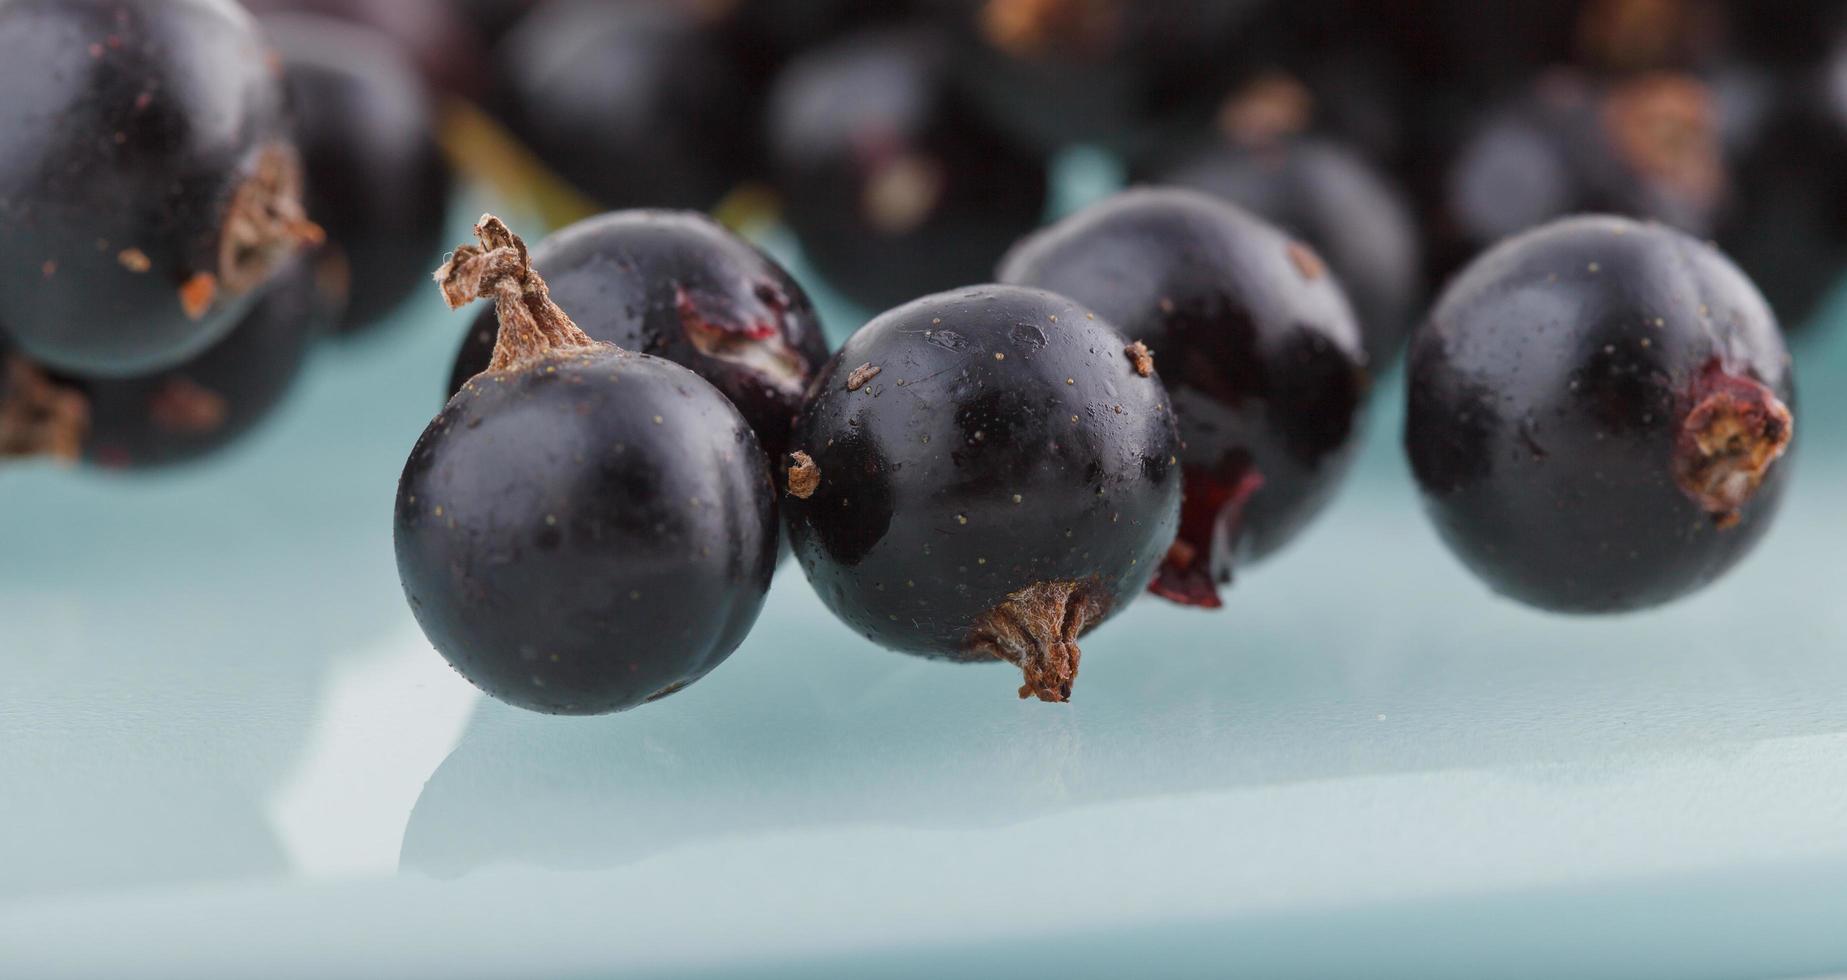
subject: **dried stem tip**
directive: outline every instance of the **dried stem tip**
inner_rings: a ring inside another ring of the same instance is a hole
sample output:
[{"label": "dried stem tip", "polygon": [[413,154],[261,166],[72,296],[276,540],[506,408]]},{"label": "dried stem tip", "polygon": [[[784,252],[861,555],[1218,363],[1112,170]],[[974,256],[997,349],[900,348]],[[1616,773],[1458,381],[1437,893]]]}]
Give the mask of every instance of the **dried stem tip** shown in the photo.
[{"label": "dried stem tip", "polygon": [[805,500],[811,498],[818,488],[821,476],[820,469],[810,455],[801,451],[795,451],[790,454],[791,465],[787,468],[787,482],[788,492],[796,498]]},{"label": "dried stem tip", "polygon": [[1130,360],[1137,375],[1144,378],[1150,377],[1154,370],[1154,360],[1152,352],[1142,341],[1137,341],[1125,347],[1125,353]]},{"label": "dried stem tip", "polygon": [[[326,239],[323,230],[308,218],[303,205],[303,172],[297,151],[285,144],[271,144],[259,151],[248,177],[234,192],[221,231],[216,281],[210,284],[236,296],[263,287],[283,260],[301,249],[320,245]],[[190,309],[209,274],[200,273],[189,280],[195,299],[182,298]],[[212,295],[203,297],[209,306]]]},{"label": "dried stem tip", "polygon": [[480,245],[460,245],[434,275],[449,307],[456,310],[476,300],[493,298],[496,306],[500,329],[488,371],[503,371],[560,350],[598,346],[551,299],[543,278],[533,269],[526,244],[501,219],[484,214],[474,229]]},{"label": "dried stem tip", "polygon": [[0,459],[46,456],[65,462],[74,462],[81,457],[90,419],[88,399],[77,390],[57,384],[35,365],[17,355],[4,358],[0,368],[5,374],[0,380]]},{"label": "dried stem tip", "polygon": [[1041,582],[1015,592],[976,622],[967,647],[972,654],[989,656],[1017,665],[1023,670],[1025,682],[1018,692],[1022,699],[1035,696],[1046,702],[1068,702],[1078,669],[1081,652],[1077,640],[1085,630],[1102,618],[1105,610],[1088,583],[1068,581]]},{"label": "dried stem tip", "polygon": [[1706,369],[1696,387],[1694,405],[1682,423],[1675,445],[1674,474],[1681,489],[1714,519],[1719,528],[1729,528],[1740,521],[1740,511],[1766,479],[1773,464],[1785,453],[1793,436],[1793,415],[1766,385],[1751,379],[1728,374],[1715,363]]},{"label": "dried stem tip", "polygon": [[882,367],[867,363],[856,368],[850,373],[845,385],[846,390],[850,392],[856,391],[868,383],[882,372]]}]

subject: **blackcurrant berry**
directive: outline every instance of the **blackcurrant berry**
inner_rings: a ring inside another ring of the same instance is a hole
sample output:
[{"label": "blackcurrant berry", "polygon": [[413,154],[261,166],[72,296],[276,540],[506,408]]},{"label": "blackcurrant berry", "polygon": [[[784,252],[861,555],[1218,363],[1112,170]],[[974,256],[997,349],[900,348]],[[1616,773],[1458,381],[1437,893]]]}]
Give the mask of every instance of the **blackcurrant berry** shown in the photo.
[{"label": "blackcurrant berry", "polygon": [[739,0],[722,4],[707,4],[700,9],[725,41],[729,55],[752,83],[769,82],[780,67],[802,52],[820,46],[854,30],[899,22],[912,15],[911,0]]},{"label": "blackcurrant berry", "polygon": [[[1306,121],[1285,107],[1230,104],[1219,137],[1152,174],[1152,181],[1202,190],[1239,205],[1299,237],[1325,259],[1348,294],[1361,324],[1368,359],[1376,367],[1395,358],[1414,320],[1422,289],[1421,244],[1409,202],[1394,181],[1340,141],[1299,131]],[[1243,99],[1289,100],[1291,90],[1306,94],[1278,78],[1244,94]]]},{"label": "blackcurrant berry", "polygon": [[308,209],[328,235],[327,261],[344,264],[350,278],[349,303],[342,327],[349,329],[378,321],[427,280],[427,270],[441,250],[451,180],[435,134],[438,120],[427,89],[397,46],[368,29],[308,14],[283,14],[264,19],[263,28],[283,57],[295,121],[294,133],[305,165]]},{"label": "blackcurrant berry", "polygon": [[1234,205],[1188,189],[1143,189],[1121,193],[1022,241],[1000,267],[1003,281],[1050,289],[1084,302],[1161,358],[1182,434],[1185,494],[1179,533],[1154,585],[1155,593],[1184,604],[1216,608],[1220,603],[1216,585],[1230,581],[1234,567],[1266,556],[1283,546],[1330,500],[1352,457],[1368,379],[1360,332],[1342,289],[1315,251]]},{"label": "blackcurrant berry", "polygon": [[[627,211],[591,218],[550,235],[532,250],[533,266],[546,278],[552,298],[592,339],[668,359],[691,369],[727,395],[752,426],[770,459],[782,458],[789,431],[809,383],[827,358],[826,344],[816,312],[800,286],[771,259],[706,216],[694,212]],[[497,321],[486,313],[470,328],[451,377],[451,394],[488,366],[494,351]]]},{"label": "blackcurrant berry", "polygon": [[1659,605],[1708,584],[1736,563],[1764,533],[1779,503],[1790,468],[1782,458],[1793,436],[1793,391],[1789,360],[1770,310],[1749,280],[1717,250],[1669,227],[1594,215],[1562,220],[1513,238],[1483,255],[1452,283],[1410,346],[1405,444],[1430,515],[1450,548],[1496,591],[1536,607],[1567,612],[1615,612]]},{"label": "blackcurrant berry", "polygon": [[923,4],[956,42],[957,80],[1012,139],[1048,152],[1073,143],[1100,143],[1115,149],[1132,149],[1153,132],[1196,120],[1209,110],[1208,94],[1226,63],[1225,51],[1263,4],[1204,0],[928,0]]},{"label": "blackcurrant berry", "polygon": [[472,27],[476,36],[491,46],[500,40],[515,27],[520,20],[539,4],[540,0],[454,0],[453,5],[458,11],[462,19]]},{"label": "blackcurrant berry", "polygon": [[1837,0],[1781,0],[1771,9],[1750,0],[1726,0],[1729,15],[1726,19],[1730,42],[1740,56],[1757,63],[1795,67],[1811,66],[1829,57],[1829,49],[1834,46],[1843,29],[1847,29],[1847,9]]},{"label": "blackcurrant berry", "polygon": [[653,206],[704,209],[712,206],[751,170],[750,93],[725,55],[720,39],[685,5],[637,0],[556,0],[521,21],[496,52],[496,106],[511,128],[566,180],[609,207]]},{"label": "blackcurrant berry", "polygon": [[205,457],[239,440],[272,414],[299,375],[314,341],[334,326],[342,308],[341,287],[306,257],[298,257],[282,269],[257,304],[230,334],[201,355],[177,367],[150,376],[121,379],[60,379],[86,398],[89,424],[82,451],[87,462],[111,469],[141,469],[186,462]]},{"label": "blackcurrant berry", "polygon": [[209,0],[17,0],[0,7],[0,226],[0,319],[15,347],[49,367],[98,377],[142,374],[180,363],[226,334],[249,308],[280,261],[320,233],[305,217],[300,201],[300,164],[285,127],[283,89],[252,19],[234,4]]},{"label": "blackcurrant berry", "polygon": [[1013,148],[956,88],[945,46],[937,36],[916,30],[857,34],[800,56],[778,77],[769,109],[770,151],[787,221],[809,259],[833,287],[867,308],[882,309],[929,292],[988,280],[994,261],[1014,238],[1037,225],[1046,205],[1047,167],[1041,156]]},{"label": "blackcurrant berry", "polygon": [[792,548],[823,600],[844,621],[876,643],[906,653],[963,661],[1006,660],[1025,671],[1020,696],[1067,701],[1078,666],[1078,638],[1143,592],[1173,537],[1179,496],[1178,441],[1169,402],[1147,354],[1083,306],[1041,290],[991,285],[931,296],[880,315],[851,337],[822,374],[796,426],[784,500]]},{"label": "blackcurrant berry", "polygon": [[1739,193],[1733,196],[1717,238],[1719,244],[1761,288],[1787,333],[1810,325],[1847,268],[1847,102],[1840,99],[1840,79],[1847,78],[1847,31],[1836,31],[1834,49],[1821,63],[1734,71],[1725,90],[1756,99],[1746,125],[1734,125],[1728,143]]},{"label": "blackcurrant berry", "polygon": [[616,712],[671,694],[705,675],[737,649],[761,609],[774,568],[778,538],[774,495],[763,454],[748,425],[721,393],[679,364],[592,341],[550,299],[520,240],[491,215],[476,228],[481,246],[462,246],[438,273],[445,297],[454,306],[492,296],[502,317],[493,364],[455,396],[424,432],[406,464],[396,497],[395,542],[400,577],[417,620],[438,651],[466,678],[500,700],[541,712],[573,714]]},{"label": "blackcurrant berry", "polygon": [[290,11],[340,19],[383,35],[410,57],[428,86],[438,91],[473,98],[482,96],[490,58],[483,35],[457,0],[241,0],[245,6],[263,16]]},{"label": "blackcurrant berry", "polygon": [[1454,269],[1500,239],[1565,215],[1584,212],[1607,212],[1658,220],[1700,236],[1713,234],[1730,187],[1721,141],[1719,108],[1711,86],[1689,75],[1650,73],[1603,83],[1560,70],[1546,75],[1513,99],[1492,109],[1463,143],[1444,179],[1431,252],[1436,280],[1446,279]]}]

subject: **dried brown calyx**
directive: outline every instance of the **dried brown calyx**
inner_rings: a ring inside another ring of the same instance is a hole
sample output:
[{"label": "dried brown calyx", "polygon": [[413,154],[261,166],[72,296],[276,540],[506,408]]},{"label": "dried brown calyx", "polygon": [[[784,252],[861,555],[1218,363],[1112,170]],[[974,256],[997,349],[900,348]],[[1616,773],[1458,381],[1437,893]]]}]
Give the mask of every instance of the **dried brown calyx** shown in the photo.
[{"label": "dried brown calyx", "polygon": [[1145,378],[1150,377],[1154,371],[1154,357],[1152,352],[1143,342],[1138,340],[1128,345],[1124,350],[1138,376]]},{"label": "dried brown calyx", "polygon": [[1742,508],[1749,502],[1793,439],[1794,417],[1788,408],[1770,389],[1758,381],[1728,373],[1715,361],[1703,371],[1694,389],[1693,406],[1682,422],[1674,447],[1673,471],[1679,487],[1723,529],[1739,523]]},{"label": "dried brown calyx", "polygon": [[213,278],[212,293],[220,289],[235,296],[263,286],[281,262],[302,248],[318,245],[324,240],[324,231],[307,217],[302,203],[303,177],[298,153],[286,144],[271,144],[260,149],[251,172],[233,193],[220,234],[217,275],[199,273],[187,281],[194,297],[186,300],[190,309],[197,305],[203,277]]},{"label": "dried brown calyx", "polygon": [[1315,111],[1315,101],[1308,88],[1291,75],[1281,72],[1266,72],[1242,85],[1225,99],[1219,108],[1216,123],[1221,134],[1234,143],[1249,148],[1273,147],[1306,131],[1312,123]]},{"label": "dried brown calyx", "polygon": [[1637,71],[1700,60],[1701,53],[1709,53],[1723,38],[1723,17],[1715,4],[1683,0],[1592,0],[1579,11],[1576,29],[1576,44],[1583,62],[1618,71]]},{"label": "dried brown calyx", "polygon": [[802,451],[795,451],[790,454],[790,464],[787,470],[787,482],[788,492],[796,498],[805,500],[811,498],[818,488],[821,477],[821,471],[810,455]]},{"label": "dried brown calyx", "polygon": [[1099,57],[1109,54],[1119,42],[1123,28],[1124,0],[986,0],[979,13],[979,29],[982,37],[989,45],[1012,57],[1037,60],[1059,57]]},{"label": "dried brown calyx", "polygon": [[969,636],[968,649],[973,654],[990,656],[1021,667],[1025,681],[1018,694],[1023,699],[1035,696],[1045,702],[1068,702],[1081,657],[1078,638],[1108,612],[1093,582],[1057,581],[1035,584],[1013,593],[977,621]]},{"label": "dried brown calyx", "polygon": [[1700,206],[1713,206],[1724,192],[1726,180],[1716,104],[1710,89],[1696,78],[1665,72],[1639,76],[1615,84],[1602,102],[1601,122],[1620,160],[1641,175],[1658,180]]},{"label": "dried brown calyx", "polygon": [[850,392],[857,391],[879,375],[882,371],[882,367],[869,363],[865,363],[856,368],[850,373],[845,385],[846,390]]},{"label": "dried brown calyx", "polygon": [[88,399],[79,391],[57,384],[41,369],[21,356],[5,356],[0,368],[4,375],[0,382],[0,459],[45,456],[67,462],[80,459],[89,429],[90,415]]},{"label": "dried brown calyx", "polygon": [[494,299],[500,325],[488,371],[504,371],[563,350],[603,347],[582,331],[550,297],[545,281],[533,268],[526,244],[499,218],[486,213],[474,227],[479,245],[460,245],[438,270],[434,276],[449,307],[456,310],[478,299]]},{"label": "dried brown calyx", "polygon": [[947,171],[938,159],[919,153],[898,152],[881,155],[865,161],[860,198],[860,211],[872,229],[883,236],[900,237],[921,229],[941,207],[948,185]]}]

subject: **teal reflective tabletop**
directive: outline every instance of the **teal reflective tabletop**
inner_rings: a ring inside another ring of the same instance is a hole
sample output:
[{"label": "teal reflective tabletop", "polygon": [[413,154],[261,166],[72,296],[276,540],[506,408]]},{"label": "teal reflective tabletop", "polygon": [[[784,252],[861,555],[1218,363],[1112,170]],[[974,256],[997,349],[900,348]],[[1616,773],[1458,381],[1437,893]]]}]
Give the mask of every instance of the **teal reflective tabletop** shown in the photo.
[{"label": "teal reflective tabletop", "polygon": [[[1090,638],[1073,704],[1019,703],[1007,667],[949,667],[874,650],[830,617],[792,564],[785,564],[754,635],[727,665],[680,695],[623,715],[588,720],[532,716],[481,698],[433,653],[403,603],[391,550],[391,494],[408,448],[434,412],[467,316],[444,312],[433,288],[374,335],[326,347],[278,420],[232,455],[194,469],[141,478],[33,466],[0,473],[0,977],[731,976],[1741,976],[1847,971],[1847,606],[1833,591],[1847,554],[1847,309],[1809,329],[1796,350],[1803,392],[1799,471],[1784,513],[1760,550],[1718,586],[1660,612],[1601,620],[1549,617],[1496,598],[1450,558],[1423,517],[1397,443],[1402,383],[1389,373],[1378,386],[1361,462],[1333,509],[1293,548],[1242,577],[1217,615],[1141,602]],[[835,341],[858,324],[830,309]]]}]

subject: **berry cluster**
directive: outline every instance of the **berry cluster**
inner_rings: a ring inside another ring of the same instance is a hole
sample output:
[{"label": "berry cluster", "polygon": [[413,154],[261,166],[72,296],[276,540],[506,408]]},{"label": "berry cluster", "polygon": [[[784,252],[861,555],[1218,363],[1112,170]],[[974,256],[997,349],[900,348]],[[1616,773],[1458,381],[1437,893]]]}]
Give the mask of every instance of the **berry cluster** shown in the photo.
[{"label": "berry cluster", "polygon": [[[1014,664],[1023,698],[1069,699],[1085,635],[1145,593],[1195,608],[1219,608],[1233,579],[1287,546],[1333,499],[1351,462],[1376,380],[1404,356],[1406,453],[1440,537],[1501,594],[1542,609],[1595,614],[1657,607],[1715,581],[1763,537],[1789,480],[1797,409],[1783,327],[1806,324],[1847,264],[1847,3],[1803,0],[1767,13],[1743,0],[733,0],[247,0],[255,16],[228,0],[14,0],[0,19],[0,455],[56,455],[119,468],[191,459],[227,444],[277,405],[317,334],[386,320],[435,262],[455,172],[556,232],[532,247],[490,215],[436,276],[450,306],[492,300],[464,336],[442,409],[413,450],[398,487],[394,539],[406,596],[432,643],[464,676],[504,701],[556,714],[620,711],[680,690],[723,662],[750,632],[785,547],[832,612],[875,644],[928,658]],[[1135,186],[1046,222],[1062,152],[1081,145],[1117,162]],[[830,352],[810,291],[821,287],[874,315]],[[803,284],[755,243],[782,241],[818,279]]]},{"label": "berry cluster", "polygon": [[158,466],[200,458],[235,443],[280,404],[318,336],[382,321],[412,292],[439,248],[450,195],[450,171],[438,147],[435,103],[409,52],[391,38],[332,17],[261,9],[263,20],[224,0],[25,0],[0,6],[0,117],[9,123],[0,150],[0,355],[7,381],[0,388],[0,456],[78,459],[109,469]]}]

